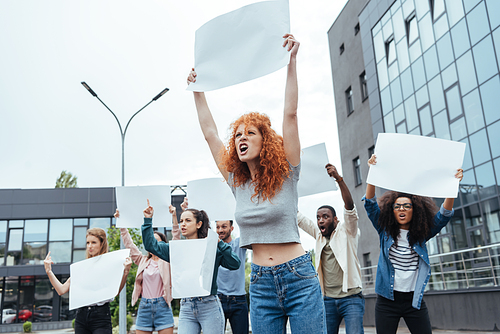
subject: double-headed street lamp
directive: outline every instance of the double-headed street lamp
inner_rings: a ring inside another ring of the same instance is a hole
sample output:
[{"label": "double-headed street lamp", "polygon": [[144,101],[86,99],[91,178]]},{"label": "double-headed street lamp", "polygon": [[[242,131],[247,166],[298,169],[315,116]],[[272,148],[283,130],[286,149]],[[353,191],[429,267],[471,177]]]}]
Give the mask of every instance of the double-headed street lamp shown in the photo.
[{"label": "double-headed street lamp", "polygon": [[[123,132],[122,128],[121,123],[115,114],[97,95],[90,87],[85,81],[80,83],[88,90],[90,94],[98,99],[111,113],[115,118],[118,124],[120,131],[121,135],[122,149],[122,176],[121,185],[124,186],[125,185],[124,178],[124,150],[125,136],[129,125],[133,118],[140,112],[150,104],[157,100],[170,90],[167,87],[158,94],[149,102],[134,114],[132,116],[128,121]],[[126,334],[126,284],[120,293],[119,304],[119,334]],[[120,248],[124,247],[122,239],[120,243]]]},{"label": "double-headed street lamp", "polygon": [[133,118],[140,112],[150,104],[157,100],[170,90],[167,87],[158,94],[149,102],[134,114],[132,116],[128,121],[125,127],[125,130],[123,131],[121,124],[114,112],[106,105],[90,87],[85,81],[80,83],[88,90],[91,95],[95,97],[109,110],[116,120],[120,129],[122,146],[122,178],[121,185],[124,186],[124,150],[125,136],[129,125]]}]

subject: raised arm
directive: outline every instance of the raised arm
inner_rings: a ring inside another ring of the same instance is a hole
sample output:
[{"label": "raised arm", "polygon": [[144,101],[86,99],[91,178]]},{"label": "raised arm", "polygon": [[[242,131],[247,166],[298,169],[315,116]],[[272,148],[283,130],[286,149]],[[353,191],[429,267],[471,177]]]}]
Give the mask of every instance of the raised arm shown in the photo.
[{"label": "raised arm", "polygon": [[[125,247],[130,250],[130,257],[132,258],[133,262],[139,265],[139,264],[142,259],[143,255],[142,253],[134,243],[127,228],[120,228],[120,233]],[[115,219],[119,219],[120,215],[119,211],[117,208],[116,211],[114,215]]]},{"label": "raised arm", "polygon": [[120,293],[124,286],[125,286],[130,269],[132,262],[131,258],[129,257],[127,257],[124,263],[124,271],[122,277],[121,283],[120,284],[119,291],[117,295]]},{"label": "raised arm", "polygon": [[350,192],[346,184],[343,180],[343,179],[339,174],[336,168],[336,167],[329,163],[325,167],[329,176],[335,178],[336,181],[340,189],[342,197],[345,207],[346,210],[352,210],[354,207],[354,203]]},{"label": "raised arm", "polygon": [[[375,197],[375,186],[367,183],[367,186],[365,195],[367,199],[371,199]],[[373,154],[372,155],[368,161],[368,164],[371,168],[371,166],[376,164],[376,156],[377,155]]]},{"label": "raised arm", "polygon": [[297,111],[298,105],[298,90],[296,64],[296,58],[300,43],[291,34],[287,34],[283,36],[286,40],[284,42],[283,47],[287,47],[287,50],[290,51],[290,61],[288,67],[285,94],[283,125],[283,139],[286,157],[292,165],[297,166],[300,162],[300,143],[298,131]]},{"label": "raised arm", "polygon": [[157,256],[163,260],[169,262],[169,244],[164,242],[163,241],[159,242],[155,239],[152,224],[152,219],[154,211],[148,200],[147,202],[148,206],[143,212],[144,214],[144,223],[141,228],[142,232],[143,243],[146,250],[147,251]]},{"label": "raised arm", "polygon": [[53,264],[52,259],[51,261],[50,251],[49,251],[44,261],[44,267],[50,281],[52,285],[58,294],[58,295],[62,295],[68,292],[70,287],[70,278],[68,278],[64,284],[60,282],[56,276],[52,271],[51,268],[51,264]]},{"label": "raised arm", "polygon": [[[454,198],[446,198],[444,202],[443,203],[443,207],[447,210],[451,211],[453,208],[454,202]],[[463,169],[459,168],[455,174],[455,178],[459,179],[460,183],[462,181],[463,177]]]},{"label": "raised arm", "polygon": [[320,231],[317,224],[308,218],[300,212],[297,213],[298,226],[304,231],[314,238],[316,239],[317,236]]},{"label": "raised arm", "polygon": [[[204,136],[210,148],[213,157],[221,173],[226,181],[228,180],[228,172],[220,167],[220,161],[221,163],[220,155],[224,147],[223,143],[219,137],[217,127],[211,113],[206,100],[204,92],[194,92],[194,98],[198,116],[198,119]],[[188,84],[196,82],[196,77],[197,75],[193,68],[188,77],[187,82]]]},{"label": "raised arm", "polygon": [[177,217],[176,210],[175,206],[171,205],[169,207],[169,211],[171,215],[172,213],[172,230],[173,240],[180,240],[180,230]]},{"label": "raised arm", "polygon": [[327,164],[325,167],[329,176],[334,178],[339,186],[344,204],[344,221],[347,232],[352,236],[356,236],[358,232],[358,224],[359,218],[355,209],[354,202],[352,198],[351,194],[346,184],[343,179],[338,172],[335,166],[331,164]]}]

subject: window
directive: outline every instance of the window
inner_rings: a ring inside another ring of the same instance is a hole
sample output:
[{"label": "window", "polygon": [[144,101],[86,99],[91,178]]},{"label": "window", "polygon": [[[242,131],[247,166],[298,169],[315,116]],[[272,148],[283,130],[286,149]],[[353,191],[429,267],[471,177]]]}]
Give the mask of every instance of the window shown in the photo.
[{"label": "window", "polygon": [[59,241],[72,240],[72,219],[51,219],[49,227],[49,241]]},{"label": "window", "polygon": [[361,24],[357,23],[354,28],[354,34],[357,35],[359,33],[360,29],[360,25]]},{"label": "window", "polygon": [[[0,221],[0,266],[4,266],[4,261],[6,248],[7,230],[7,221]],[[1,280],[0,283],[1,285]],[[0,296],[1,298],[1,293]]]},{"label": "window", "polygon": [[416,17],[414,11],[408,18],[406,21],[406,27],[408,39],[408,44],[409,46],[413,44],[417,39],[419,35],[418,30]]},{"label": "window", "polygon": [[23,254],[23,259],[22,263],[26,265],[43,265],[43,261],[47,253],[47,240],[48,220],[26,220],[25,223],[24,237]]},{"label": "window", "polygon": [[372,263],[370,257],[370,253],[367,253],[363,254],[363,263],[365,271],[364,276],[365,274],[366,279],[365,280],[366,283],[373,283],[373,276],[372,269],[368,267],[372,267]]},{"label": "window", "polygon": [[366,74],[364,70],[363,73],[359,76],[360,82],[361,93],[362,101],[364,101],[368,98],[367,81]]},{"label": "window", "polygon": [[9,229],[9,239],[7,248],[6,265],[9,266],[20,265],[21,260],[22,242],[24,233],[23,229]]},{"label": "window", "polygon": [[374,145],[369,148],[368,149],[368,158],[372,158],[370,157],[374,154],[375,150],[375,146]]},{"label": "window", "polygon": [[385,44],[386,48],[386,55],[388,66],[392,64],[396,59],[396,49],[393,35],[391,35]]},{"label": "window", "polygon": [[111,219],[109,218],[90,218],[90,223],[89,228],[99,227],[103,229],[106,233],[107,236],[107,231],[109,227],[110,229]]},{"label": "window", "polygon": [[451,123],[456,119],[457,119],[463,115],[463,111],[462,106],[458,84],[455,84],[449,89],[445,91],[446,104],[447,106],[449,121]]},{"label": "window", "polygon": [[360,167],[361,163],[359,157],[356,157],[353,161],[354,174],[355,186],[358,186],[362,184],[361,173]]},{"label": "window", "polygon": [[434,134],[434,130],[431,113],[430,106],[427,102],[418,112],[419,112],[419,119],[421,127],[421,134],[424,136],[430,136]]},{"label": "window", "polygon": [[440,19],[441,15],[445,12],[445,7],[444,0],[430,0],[431,4],[431,8],[433,21],[436,21],[439,17]]},{"label": "window", "polygon": [[340,55],[342,55],[345,50],[344,43],[342,43],[339,49]]},{"label": "window", "polygon": [[353,101],[352,97],[353,93],[351,87],[350,87],[345,91],[347,110],[347,114],[350,115],[354,110],[353,105]]}]

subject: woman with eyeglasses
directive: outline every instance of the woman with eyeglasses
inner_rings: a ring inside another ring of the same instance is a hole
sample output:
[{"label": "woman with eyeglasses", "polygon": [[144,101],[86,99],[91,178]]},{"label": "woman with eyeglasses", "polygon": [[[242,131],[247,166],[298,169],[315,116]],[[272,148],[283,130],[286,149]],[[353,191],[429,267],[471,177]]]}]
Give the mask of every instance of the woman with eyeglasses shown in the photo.
[{"label": "woman with eyeglasses", "polygon": [[[374,185],[368,184],[364,198],[367,215],[380,236],[380,254],[378,264],[375,291],[378,295],[375,310],[375,317],[377,333],[396,333],[400,318],[403,317],[411,333],[425,334],[432,333],[428,311],[423,298],[423,294],[430,277],[431,269],[427,251],[426,242],[437,234],[450,220],[453,214],[454,198],[446,198],[439,210],[431,198],[392,191],[387,191],[377,202]],[[461,181],[463,177],[463,170],[459,168],[454,176]],[[376,156],[372,155],[368,162],[370,166],[376,164]]]}]

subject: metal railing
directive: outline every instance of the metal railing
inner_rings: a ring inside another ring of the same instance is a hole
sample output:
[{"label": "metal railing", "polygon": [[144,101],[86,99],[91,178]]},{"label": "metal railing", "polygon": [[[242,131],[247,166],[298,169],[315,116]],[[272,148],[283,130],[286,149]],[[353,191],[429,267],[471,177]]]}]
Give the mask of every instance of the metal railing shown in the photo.
[{"label": "metal railing", "polygon": [[[425,291],[439,291],[467,289],[478,287],[498,287],[500,280],[500,243],[497,244],[444,253],[429,256],[431,267],[431,275]],[[364,294],[370,294],[375,293],[375,281],[377,266],[361,267]]]}]

